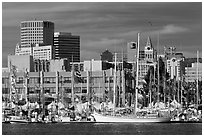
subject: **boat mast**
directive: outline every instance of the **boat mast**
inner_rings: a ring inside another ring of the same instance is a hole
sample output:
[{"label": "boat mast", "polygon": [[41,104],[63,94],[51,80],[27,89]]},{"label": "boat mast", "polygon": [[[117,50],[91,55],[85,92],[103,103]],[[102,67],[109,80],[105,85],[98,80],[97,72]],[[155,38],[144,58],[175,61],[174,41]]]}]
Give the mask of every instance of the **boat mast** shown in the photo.
[{"label": "boat mast", "polygon": [[160,83],[159,85],[160,81],[159,76],[160,78],[159,73],[159,35],[158,33],[158,38],[157,51],[157,65],[158,63],[157,67],[158,65],[157,72],[158,70],[157,74],[158,72],[157,83],[157,103],[159,103],[159,89]]},{"label": "boat mast", "polygon": [[198,91],[199,93],[198,81],[199,83],[198,73],[198,69],[199,55],[199,51],[197,51],[197,101],[196,99],[197,103],[196,101],[197,105],[197,109],[198,107],[198,102],[199,96],[198,98],[199,94]]},{"label": "boat mast", "polygon": [[113,108],[114,106],[113,110],[114,115],[115,114],[116,100],[116,73],[117,65],[116,67],[117,63],[116,64],[117,57],[117,53],[115,53],[115,57],[114,68],[114,84],[113,91],[114,89],[113,93],[114,91],[113,96]]},{"label": "boat mast", "polygon": [[71,102],[73,105],[74,101],[74,69],[73,58],[73,54],[72,57],[72,63],[71,76]]},{"label": "boat mast", "polygon": [[165,55],[164,63],[165,61],[164,65],[164,69],[163,82],[164,90],[163,88],[164,94],[164,103],[166,106],[166,71],[167,63],[166,65],[167,61],[166,52],[166,48],[164,48],[164,57]]},{"label": "boat mast", "polygon": [[59,73],[60,72],[56,71],[56,87],[57,101],[57,107],[58,105],[57,109],[57,112],[59,115],[58,111],[59,113],[59,108],[58,103],[59,105],[60,100],[60,96],[59,93],[60,95],[59,90]]},{"label": "boat mast", "polygon": [[139,49],[140,37],[140,33],[138,33],[138,38],[137,39],[138,43],[137,41],[136,54],[136,77],[135,92],[135,110],[134,112],[135,116],[137,112],[138,98],[138,79],[139,75],[138,77],[139,72],[138,74],[139,68],[138,70],[139,62]]},{"label": "boat mast", "polygon": [[44,75],[43,71],[40,71],[40,85],[41,89],[40,87],[41,91],[41,99],[42,105],[43,115],[45,115],[45,100],[44,93],[44,89],[43,86],[44,88],[43,83],[43,76],[44,78],[43,74]]},{"label": "boat mast", "polygon": [[25,86],[24,84],[25,88],[25,95],[24,96],[27,103],[28,99],[28,73],[27,68],[26,68],[24,76],[25,80]]}]

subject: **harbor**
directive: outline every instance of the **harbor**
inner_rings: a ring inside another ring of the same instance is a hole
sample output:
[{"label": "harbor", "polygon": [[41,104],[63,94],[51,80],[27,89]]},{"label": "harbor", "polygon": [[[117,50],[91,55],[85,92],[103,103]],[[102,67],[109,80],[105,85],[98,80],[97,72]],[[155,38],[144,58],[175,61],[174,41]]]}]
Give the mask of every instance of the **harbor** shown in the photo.
[{"label": "harbor", "polygon": [[[3,102],[3,108],[2,121],[6,123],[46,123],[69,122],[144,122],[182,122],[202,122],[202,106],[198,104],[198,96],[197,99],[197,104],[193,104],[188,106],[180,104],[175,98],[175,94],[173,95],[174,99],[172,102],[160,102],[160,98],[158,95],[156,102],[150,102],[146,108],[144,104],[139,106],[138,98],[139,93],[138,91],[142,92],[142,89],[139,89],[139,79],[138,75],[139,71],[139,49],[140,33],[138,33],[138,40],[136,54],[136,69],[132,71],[136,71],[135,86],[135,93],[131,95],[133,95],[135,101],[131,102],[135,104],[127,105],[119,104],[121,99],[124,98],[124,95],[117,96],[116,92],[117,76],[117,53],[115,53],[115,57],[114,68],[110,70],[113,75],[113,95],[112,102],[109,97],[102,95],[102,100],[97,100],[97,98],[94,98],[94,91],[87,93],[87,101],[82,99],[82,97],[77,97],[75,94],[74,87],[76,83],[76,78],[80,78],[82,77],[77,77],[75,69],[72,63],[71,76],[71,102],[65,106],[63,94],[64,90],[59,93],[59,73],[60,72],[56,71],[56,81],[55,85],[57,90],[56,97],[51,96],[44,91],[44,73],[42,70],[40,73],[40,85],[39,100],[33,103],[29,102],[28,87],[29,73],[26,71],[24,74],[25,84],[24,82],[25,91],[23,95],[25,98],[19,100],[18,95],[16,91],[16,69],[13,65],[10,72],[11,81],[10,86],[11,91],[9,95],[10,100]],[[88,76],[93,73],[92,71],[88,72],[87,70],[88,78],[86,79],[92,79]],[[92,84],[86,84],[88,85],[87,89],[89,89]],[[150,101],[155,99],[150,96]],[[147,83],[144,81],[142,87]],[[124,67],[123,69],[118,72],[123,72]]]},{"label": "harbor", "polygon": [[202,31],[202,2],[169,3],[163,2],[152,3],[134,2],[101,2],[80,3],[59,2],[53,3],[49,2],[35,3],[30,2],[14,3],[3,2],[2,35],[2,87],[2,135],[9,135],[202,135],[202,129],[202,45],[201,35]]}]

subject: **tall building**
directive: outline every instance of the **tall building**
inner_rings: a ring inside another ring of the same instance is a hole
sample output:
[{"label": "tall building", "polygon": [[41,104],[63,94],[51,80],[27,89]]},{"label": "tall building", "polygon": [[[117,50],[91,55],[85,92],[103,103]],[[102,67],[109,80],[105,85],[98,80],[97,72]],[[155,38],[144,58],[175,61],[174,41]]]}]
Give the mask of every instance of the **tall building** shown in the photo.
[{"label": "tall building", "polygon": [[45,45],[53,45],[54,26],[54,23],[49,21],[40,21],[34,20],[36,21],[22,21],[21,24],[21,47],[29,47],[33,45],[34,44]]},{"label": "tall building", "polygon": [[71,34],[72,33],[60,32],[55,32],[54,35],[54,47],[55,59],[57,59],[68,58],[71,63],[73,59],[73,62],[80,62],[80,36],[76,36]]}]

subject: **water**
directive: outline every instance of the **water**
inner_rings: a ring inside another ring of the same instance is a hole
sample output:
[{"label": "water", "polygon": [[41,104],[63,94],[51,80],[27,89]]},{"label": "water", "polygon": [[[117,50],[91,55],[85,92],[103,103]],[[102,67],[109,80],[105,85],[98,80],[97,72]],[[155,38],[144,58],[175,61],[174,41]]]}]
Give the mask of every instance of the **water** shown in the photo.
[{"label": "water", "polygon": [[63,123],[47,124],[34,123],[30,124],[3,124],[2,127],[2,134],[5,135],[201,135],[202,133],[202,123]]}]

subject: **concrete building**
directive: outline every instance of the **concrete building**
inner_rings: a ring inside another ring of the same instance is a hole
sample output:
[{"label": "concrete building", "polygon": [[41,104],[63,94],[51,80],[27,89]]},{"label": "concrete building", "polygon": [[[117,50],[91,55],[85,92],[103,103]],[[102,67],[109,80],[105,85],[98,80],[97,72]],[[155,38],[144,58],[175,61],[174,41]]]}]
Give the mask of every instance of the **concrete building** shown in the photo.
[{"label": "concrete building", "polygon": [[[185,81],[188,82],[193,82],[197,81],[197,77],[198,77],[198,80],[201,81],[202,81],[202,63],[198,63],[198,66],[197,63],[192,63],[192,67],[185,67]],[[198,76],[197,73],[197,69],[198,71]]]},{"label": "concrete building", "polygon": [[20,72],[25,72],[26,68],[28,70],[26,71],[33,72],[34,72],[34,66],[33,57],[29,55],[24,55],[20,56],[16,55],[8,55],[8,67],[9,71],[11,69],[11,65],[15,66],[17,71],[19,72],[22,71]]},{"label": "concrete building", "polygon": [[33,59],[46,60],[54,59],[53,58],[53,52],[52,48],[53,49],[52,45],[43,46],[39,46],[39,44],[34,44],[33,46],[29,47],[22,47],[17,44],[16,47],[15,51],[15,55],[29,55],[33,56]]},{"label": "concrete building", "polygon": [[45,45],[53,45],[54,26],[54,23],[49,21],[39,21],[36,20],[32,21],[22,21],[21,24],[21,47],[30,47],[34,44]]},{"label": "concrete building", "polygon": [[37,46],[32,48],[33,50],[33,57],[34,59],[45,60],[49,60],[53,59],[52,52],[52,46],[50,45],[46,46]]},{"label": "concrete building", "polygon": [[72,63],[72,55],[73,57],[73,62],[80,62],[80,36],[76,36],[71,34],[72,33],[60,32],[55,32],[54,35],[54,47],[55,59],[68,58]]},{"label": "concrete building", "polygon": [[[38,72],[29,72],[28,77],[29,75],[28,88],[28,97],[31,102],[39,101],[40,95],[47,94],[55,98],[59,97],[60,101],[67,103],[70,101],[72,88],[72,82],[73,78],[70,72],[45,72],[41,74]],[[91,97],[93,97],[95,101],[101,102],[108,98],[109,100],[113,101],[114,82],[113,73],[113,69],[102,71],[87,71],[81,72],[81,81],[79,82],[75,81],[73,86],[74,92],[74,98],[81,98],[85,97],[87,101]],[[128,88],[132,83],[130,79],[125,79],[124,71],[117,71],[116,90],[116,105],[120,105],[124,106],[126,101],[124,100],[128,98],[127,94],[129,94],[132,89]],[[25,88],[24,84],[25,80],[24,73],[18,71],[16,81],[16,89],[19,98],[21,97],[25,97]],[[1,95],[5,98],[9,98],[10,89],[9,84],[9,73],[6,72],[2,74],[2,88],[3,94]],[[40,79],[43,79],[42,83],[41,84]]]}]

